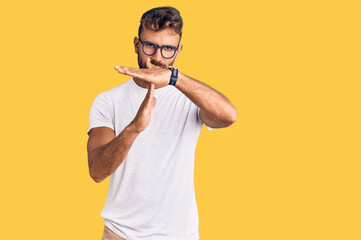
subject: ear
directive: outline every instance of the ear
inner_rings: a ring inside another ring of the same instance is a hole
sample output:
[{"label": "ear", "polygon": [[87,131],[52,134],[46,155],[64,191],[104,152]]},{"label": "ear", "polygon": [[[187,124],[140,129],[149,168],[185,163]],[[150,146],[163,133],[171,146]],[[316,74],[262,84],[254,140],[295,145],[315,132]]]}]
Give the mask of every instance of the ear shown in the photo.
[{"label": "ear", "polygon": [[179,47],[176,53],[175,60],[177,60],[177,58],[181,51],[182,51],[183,45],[181,45],[183,44],[179,45]]},{"label": "ear", "polygon": [[134,41],[135,53],[138,54],[139,52],[139,45],[138,42],[139,44],[139,39],[136,37],[134,37]]}]

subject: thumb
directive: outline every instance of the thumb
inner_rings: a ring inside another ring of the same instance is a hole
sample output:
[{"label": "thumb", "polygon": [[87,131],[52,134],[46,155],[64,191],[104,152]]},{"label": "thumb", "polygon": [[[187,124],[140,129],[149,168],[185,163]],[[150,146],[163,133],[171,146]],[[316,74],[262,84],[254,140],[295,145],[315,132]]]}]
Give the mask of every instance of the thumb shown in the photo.
[{"label": "thumb", "polygon": [[153,68],[151,67],[150,58],[147,58],[146,63],[146,65],[147,69]]}]

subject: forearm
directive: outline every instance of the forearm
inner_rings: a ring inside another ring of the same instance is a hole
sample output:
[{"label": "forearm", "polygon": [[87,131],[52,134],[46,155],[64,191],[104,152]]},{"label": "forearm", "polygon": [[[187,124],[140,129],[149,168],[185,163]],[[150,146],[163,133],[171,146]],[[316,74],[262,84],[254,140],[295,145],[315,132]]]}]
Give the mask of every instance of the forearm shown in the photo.
[{"label": "forearm", "polygon": [[130,124],[116,137],[106,144],[93,150],[91,154],[91,166],[90,166],[93,179],[97,182],[100,182],[113,173],[124,160],[128,153],[131,146],[136,138],[139,134],[139,132],[135,131],[132,124]]},{"label": "forearm", "polygon": [[195,104],[199,107],[205,110],[209,116],[220,121],[227,122],[233,122],[237,117],[237,111],[234,105],[221,93],[207,85],[197,80],[185,75],[186,74],[179,73],[178,80],[175,86],[184,94]]}]

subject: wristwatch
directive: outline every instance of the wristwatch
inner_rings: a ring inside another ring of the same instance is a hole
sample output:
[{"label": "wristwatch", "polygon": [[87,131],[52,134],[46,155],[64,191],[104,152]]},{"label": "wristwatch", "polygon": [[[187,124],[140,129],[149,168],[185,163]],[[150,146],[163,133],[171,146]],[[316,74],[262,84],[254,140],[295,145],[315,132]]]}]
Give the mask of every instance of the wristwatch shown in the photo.
[{"label": "wristwatch", "polygon": [[178,68],[177,68],[173,66],[168,66],[168,68],[172,70],[172,72],[170,80],[169,85],[173,85],[173,87],[176,83],[178,78]]}]

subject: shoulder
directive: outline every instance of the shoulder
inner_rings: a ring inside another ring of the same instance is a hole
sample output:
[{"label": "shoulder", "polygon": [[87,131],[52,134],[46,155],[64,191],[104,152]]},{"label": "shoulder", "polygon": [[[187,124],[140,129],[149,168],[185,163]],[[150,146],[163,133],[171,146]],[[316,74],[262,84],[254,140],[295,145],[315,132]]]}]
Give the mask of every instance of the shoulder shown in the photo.
[{"label": "shoulder", "polygon": [[102,96],[108,99],[108,101],[115,100],[124,94],[124,92],[128,92],[129,90],[132,86],[130,80],[131,82],[131,79],[117,86],[105,91],[102,92],[98,95],[104,95]]},{"label": "shoulder", "polygon": [[119,85],[103,92],[107,94],[107,95],[116,94],[125,90],[127,90],[132,87],[131,80],[133,79],[130,79],[125,82]]}]

